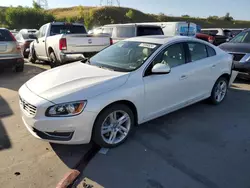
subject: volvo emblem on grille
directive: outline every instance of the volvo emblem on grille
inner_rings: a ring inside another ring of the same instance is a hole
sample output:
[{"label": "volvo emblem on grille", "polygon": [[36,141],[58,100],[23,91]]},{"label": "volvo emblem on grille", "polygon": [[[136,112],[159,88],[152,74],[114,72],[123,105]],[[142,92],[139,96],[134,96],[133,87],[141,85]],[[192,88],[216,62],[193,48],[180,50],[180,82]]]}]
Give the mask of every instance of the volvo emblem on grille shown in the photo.
[{"label": "volvo emblem on grille", "polygon": [[88,39],[88,44],[92,44],[92,39]]}]

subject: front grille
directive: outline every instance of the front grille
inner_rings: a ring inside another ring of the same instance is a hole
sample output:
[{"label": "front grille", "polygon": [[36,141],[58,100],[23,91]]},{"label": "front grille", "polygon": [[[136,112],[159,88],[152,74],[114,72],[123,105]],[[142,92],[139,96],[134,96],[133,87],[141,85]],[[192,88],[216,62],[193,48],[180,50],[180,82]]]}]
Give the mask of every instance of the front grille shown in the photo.
[{"label": "front grille", "polygon": [[25,100],[23,98],[19,97],[20,98],[20,102],[21,108],[27,112],[29,114],[33,116],[37,113],[36,112],[37,108],[33,105],[32,105]]},{"label": "front grille", "polygon": [[233,55],[233,60],[236,61],[240,61],[246,54],[230,53]]}]

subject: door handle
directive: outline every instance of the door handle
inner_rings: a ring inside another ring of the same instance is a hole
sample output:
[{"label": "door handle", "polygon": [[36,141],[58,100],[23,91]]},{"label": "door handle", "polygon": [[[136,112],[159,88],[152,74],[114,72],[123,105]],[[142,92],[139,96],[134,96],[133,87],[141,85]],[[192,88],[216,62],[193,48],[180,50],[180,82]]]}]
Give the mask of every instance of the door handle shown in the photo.
[{"label": "door handle", "polygon": [[217,65],[212,65],[212,68],[215,68],[216,66]]},{"label": "door handle", "polygon": [[189,76],[186,75],[182,75],[180,78],[180,80],[188,79],[186,78]]},{"label": "door handle", "polygon": [[45,42],[45,40],[41,41],[44,42]]}]

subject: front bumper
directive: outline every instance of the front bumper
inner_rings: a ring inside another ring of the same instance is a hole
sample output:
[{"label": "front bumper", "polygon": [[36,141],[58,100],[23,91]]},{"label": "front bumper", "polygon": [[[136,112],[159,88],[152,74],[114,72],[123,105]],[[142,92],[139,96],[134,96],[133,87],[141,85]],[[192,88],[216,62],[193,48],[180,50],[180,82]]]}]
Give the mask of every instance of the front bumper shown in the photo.
[{"label": "front bumper", "polygon": [[60,61],[62,64],[70,62],[79,61],[83,59],[84,59],[84,55],[82,54],[70,54],[60,53],[59,55]]},{"label": "front bumper", "polygon": [[40,139],[45,140],[52,143],[67,144],[82,144],[89,143],[91,139],[93,125],[97,114],[92,112],[83,111],[80,115],[71,117],[46,117],[45,114],[46,109],[54,104],[32,93],[24,84],[19,91],[20,97],[37,108],[37,112],[33,116],[26,112],[20,104],[22,119],[26,127],[33,136]]}]

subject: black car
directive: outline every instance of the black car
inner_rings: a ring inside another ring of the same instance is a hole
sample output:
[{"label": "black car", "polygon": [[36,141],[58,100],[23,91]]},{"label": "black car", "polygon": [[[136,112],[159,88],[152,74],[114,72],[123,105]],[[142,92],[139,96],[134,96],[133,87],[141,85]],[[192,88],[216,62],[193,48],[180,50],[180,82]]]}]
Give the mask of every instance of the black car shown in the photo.
[{"label": "black car", "polygon": [[234,70],[240,71],[239,76],[250,79],[250,29],[246,29],[236,36],[230,41],[226,43],[220,45],[219,47],[225,51],[233,55],[234,63]]}]

